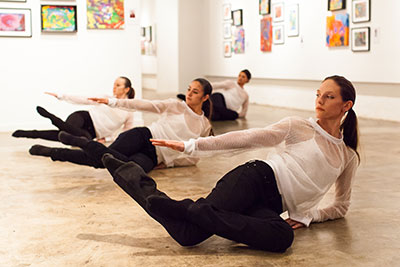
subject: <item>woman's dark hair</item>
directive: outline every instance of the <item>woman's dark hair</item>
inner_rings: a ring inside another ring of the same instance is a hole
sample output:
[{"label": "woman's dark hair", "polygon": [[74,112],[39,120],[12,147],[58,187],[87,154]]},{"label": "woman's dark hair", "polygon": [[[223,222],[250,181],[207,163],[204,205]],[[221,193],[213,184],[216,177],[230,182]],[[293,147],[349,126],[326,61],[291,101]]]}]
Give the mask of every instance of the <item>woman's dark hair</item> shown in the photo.
[{"label": "woman's dark hair", "polygon": [[202,109],[206,117],[210,120],[211,120],[212,112],[212,107],[211,96],[213,88],[209,81],[203,78],[198,78],[192,81],[194,81],[199,82],[203,89],[203,94],[205,95],[209,95],[209,99],[204,102],[203,101]]},{"label": "woman's dark hair", "polygon": [[[357,117],[352,106],[348,111],[346,117],[342,122],[340,128],[342,132],[345,144],[354,150],[359,158],[359,154],[357,150],[359,143],[359,139],[358,132],[359,134],[358,126],[358,122]],[[344,102],[348,101],[352,101],[354,106],[356,95],[355,89],[351,82],[342,76],[335,75],[331,76],[325,78],[324,81],[329,80],[333,80],[340,88],[340,92],[342,99]]]},{"label": "woman's dark hair", "polygon": [[240,72],[243,72],[247,77],[249,82],[251,79],[251,74],[249,70],[247,69],[245,69]]},{"label": "woman's dark hair", "polygon": [[125,88],[129,88],[129,90],[127,94],[127,95],[129,99],[133,99],[135,96],[135,91],[132,86],[130,79],[126,77],[122,76],[118,77],[124,79],[125,83]]}]

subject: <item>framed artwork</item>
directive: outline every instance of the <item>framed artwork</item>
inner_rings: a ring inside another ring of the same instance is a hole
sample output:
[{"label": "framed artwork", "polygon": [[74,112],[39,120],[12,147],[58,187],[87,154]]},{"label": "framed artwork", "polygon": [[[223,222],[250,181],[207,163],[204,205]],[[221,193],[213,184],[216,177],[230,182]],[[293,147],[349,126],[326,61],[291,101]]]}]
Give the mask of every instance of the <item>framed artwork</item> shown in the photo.
[{"label": "framed artwork", "polygon": [[232,42],[230,41],[224,41],[223,45],[224,53],[224,57],[231,57],[232,53]]},{"label": "framed artwork", "polygon": [[41,5],[41,28],[42,32],[77,32],[77,6],[53,5]]},{"label": "framed artwork", "polygon": [[284,20],[284,4],[282,3],[277,3],[272,6],[272,14],[273,22],[280,22]]},{"label": "framed artwork", "polygon": [[234,37],[234,45],[233,49],[236,54],[240,54],[245,52],[245,32],[243,27],[236,27]]},{"label": "framed artwork", "polygon": [[351,48],[352,46],[352,51],[358,52],[361,51],[369,51],[370,49],[370,27],[364,27],[360,28],[353,28],[352,31],[352,42]]},{"label": "framed artwork", "polygon": [[298,36],[299,34],[299,5],[297,4],[292,4],[294,5],[289,5],[287,9],[287,18],[288,16],[287,23],[287,36],[293,37],[294,36]]},{"label": "framed artwork", "polygon": [[270,14],[271,8],[271,0],[259,0],[259,14],[261,15],[265,15]]},{"label": "framed artwork", "polygon": [[232,11],[233,25],[237,26],[241,26],[243,23],[242,19],[243,19],[242,13],[242,9],[240,9]]},{"label": "framed artwork", "polygon": [[141,27],[141,29],[140,33],[142,37],[145,37],[145,31],[146,31],[145,27]]},{"label": "framed artwork", "polygon": [[223,20],[230,20],[232,19],[231,4],[224,4],[223,7]]},{"label": "framed artwork", "polygon": [[93,0],[87,0],[87,29],[123,29],[125,24],[124,17],[124,0],[109,0],[105,1]]},{"label": "framed artwork", "polygon": [[231,38],[232,34],[231,31],[232,31],[231,27],[232,29],[232,24],[230,23],[223,23],[223,35],[224,39],[226,39]]},{"label": "framed artwork", "polygon": [[365,22],[370,21],[370,0],[353,0],[352,5],[352,22],[354,23]]},{"label": "framed artwork", "polygon": [[348,46],[349,44],[349,15],[347,14],[335,14],[337,15],[328,16],[327,18],[326,39],[326,44],[328,47],[343,46]]},{"label": "framed artwork", "polygon": [[5,37],[32,37],[31,20],[31,9],[26,9],[4,8],[0,8],[0,36]]},{"label": "framed artwork", "polygon": [[145,28],[145,39],[147,42],[151,42],[152,40],[152,26],[149,26]]},{"label": "framed artwork", "polygon": [[328,0],[328,10],[330,11],[334,11],[344,9],[346,8],[346,0]]},{"label": "framed artwork", "polygon": [[284,25],[274,25],[273,28],[273,43],[276,44],[284,44]]},{"label": "framed artwork", "polygon": [[260,39],[261,41],[260,50],[263,52],[270,52],[272,49],[272,19],[270,16],[266,16],[262,18],[260,22],[261,30],[261,35]]}]

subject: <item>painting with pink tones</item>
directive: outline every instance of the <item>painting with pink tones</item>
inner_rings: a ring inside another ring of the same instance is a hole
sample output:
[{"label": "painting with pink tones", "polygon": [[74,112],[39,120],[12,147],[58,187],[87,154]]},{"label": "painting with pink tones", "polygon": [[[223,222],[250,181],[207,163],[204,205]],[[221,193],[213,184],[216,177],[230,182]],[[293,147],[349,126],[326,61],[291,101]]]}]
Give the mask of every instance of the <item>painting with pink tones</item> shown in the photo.
[{"label": "painting with pink tones", "polygon": [[245,32],[243,27],[236,27],[234,37],[234,50],[235,54],[240,54],[245,52]]},{"label": "painting with pink tones", "polygon": [[266,16],[261,19],[261,38],[260,36],[261,43],[260,50],[264,52],[270,52],[272,48],[272,19],[270,16]]},{"label": "painting with pink tones", "polygon": [[123,29],[125,24],[124,19],[124,0],[110,0],[106,1],[94,0],[87,0],[87,29]]},{"label": "painting with pink tones", "polygon": [[347,14],[335,14],[337,15],[328,16],[327,18],[326,35],[326,45],[329,47],[348,46],[349,44],[349,15]]},{"label": "painting with pink tones", "polygon": [[12,9],[0,8],[0,36],[9,37],[31,37],[31,9]]}]

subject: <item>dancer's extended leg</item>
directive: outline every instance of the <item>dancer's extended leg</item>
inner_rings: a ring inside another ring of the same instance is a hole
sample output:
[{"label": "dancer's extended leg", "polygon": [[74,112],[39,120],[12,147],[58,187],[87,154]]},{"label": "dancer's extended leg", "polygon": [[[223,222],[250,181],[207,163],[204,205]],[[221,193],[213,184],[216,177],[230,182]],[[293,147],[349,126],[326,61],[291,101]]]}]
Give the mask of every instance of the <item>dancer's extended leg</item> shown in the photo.
[{"label": "dancer's extended leg", "polygon": [[14,137],[21,137],[37,139],[38,138],[53,141],[59,141],[58,138],[58,136],[59,130],[17,130],[11,134]]}]

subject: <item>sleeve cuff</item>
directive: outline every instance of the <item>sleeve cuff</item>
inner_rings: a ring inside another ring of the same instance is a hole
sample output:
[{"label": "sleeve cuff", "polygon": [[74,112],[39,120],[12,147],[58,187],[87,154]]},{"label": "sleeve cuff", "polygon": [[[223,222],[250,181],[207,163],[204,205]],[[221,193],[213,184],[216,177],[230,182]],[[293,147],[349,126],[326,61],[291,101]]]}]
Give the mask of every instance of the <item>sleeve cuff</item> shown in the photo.
[{"label": "sleeve cuff", "polygon": [[117,99],[115,98],[109,98],[108,101],[108,105],[112,107],[115,107],[117,103]]},{"label": "sleeve cuff", "polygon": [[193,153],[195,149],[195,139],[191,139],[188,141],[184,141],[184,151],[182,151],[186,154],[190,154],[189,155]]}]

